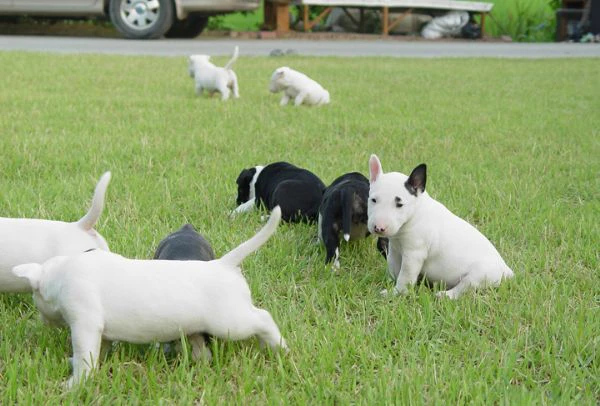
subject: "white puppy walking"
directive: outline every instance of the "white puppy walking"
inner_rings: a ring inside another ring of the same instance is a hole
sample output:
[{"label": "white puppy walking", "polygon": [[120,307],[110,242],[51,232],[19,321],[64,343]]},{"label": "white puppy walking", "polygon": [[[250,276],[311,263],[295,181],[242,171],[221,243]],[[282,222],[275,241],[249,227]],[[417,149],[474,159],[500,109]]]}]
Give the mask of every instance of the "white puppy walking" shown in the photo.
[{"label": "white puppy walking", "polygon": [[330,103],[330,96],[328,91],[324,89],[321,85],[301,72],[296,71],[288,67],[280,67],[273,72],[271,79],[269,89],[272,93],[284,92],[283,96],[280,102],[282,106],[287,105],[292,98],[296,107],[302,104],[313,105],[321,105]]},{"label": "white puppy walking", "polygon": [[444,282],[449,290],[437,293],[453,299],[457,298],[465,289],[498,285],[503,278],[509,278],[514,275],[491,242],[474,227],[448,210],[445,206],[429,196],[425,190],[426,178],[426,167],[423,163],[413,170],[410,176],[395,172],[384,174],[377,155],[372,155],[369,162],[370,172],[370,186],[368,208],[368,227],[370,232],[382,237],[389,237],[388,272],[396,282],[393,294],[405,294],[409,285],[414,284],[420,274],[432,282]]},{"label": "white puppy walking", "polygon": [[93,229],[103,210],[105,194],[111,176],[110,172],[106,172],[100,179],[96,186],[91,206],[87,214],[78,221],[69,223],[60,221],[37,219],[13,218],[0,218],[0,292],[31,292],[31,286],[27,280],[14,275],[11,271],[14,266],[25,263],[34,262],[42,263],[48,259],[58,255],[70,255],[96,248],[108,251],[108,245],[102,236]]},{"label": "white puppy walking", "polygon": [[71,331],[73,351],[73,375],[68,385],[76,384],[97,366],[102,346],[114,340],[136,343],[165,342],[179,339],[182,333],[190,338],[194,355],[204,353],[204,358],[209,358],[202,333],[230,340],[240,340],[256,335],[260,341],[274,349],[288,348],[269,312],[253,306],[249,287],[239,267],[242,260],[263,245],[276,230],[281,218],[281,210],[277,207],[272,212],[268,223],[253,237],[219,259],[211,261],[142,260],[128,259],[113,253],[94,251],[68,257],[55,257],[42,264],[23,264],[12,269],[15,274],[28,280],[34,291],[34,300],[44,320],[52,324],[68,324]]},{"label": "white puppy walking", "polygon": [[189,74],[195,81],[195,86],[196,94],[200,95],[204,90],[208,91],[211,96],[216,92],[220,92],[222,100],[228,100],[232,92],[234,98],[239,98],[239,91],[237,77],[235,73],[231,68],[237,59],[239,54],[239,49],[236,45],[232,58],[224,67],[218,67],[210,62],[210,56],[201,54],[197,55],[193,55],[189,57]]}]

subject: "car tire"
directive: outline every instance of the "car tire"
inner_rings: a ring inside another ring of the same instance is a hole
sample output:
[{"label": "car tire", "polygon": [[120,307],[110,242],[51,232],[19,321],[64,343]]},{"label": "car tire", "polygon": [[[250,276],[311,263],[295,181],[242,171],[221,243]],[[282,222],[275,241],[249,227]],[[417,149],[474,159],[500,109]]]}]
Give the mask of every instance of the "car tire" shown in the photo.
[{"label": "car tire", "polygon": [[199,35],[207,26],[209,17],[201,14],[190,14],[187,18],[183,20],[175,21],[169,30],[165,33],[165,37],[170,38],[193,38]]},{"label": "car tire", "polygon": [[110,0],[109,7],[109,16],[111,21],[120,33],[125,37],[131,39],[154,39],[162,37],[171,27],[175,20],[175,15],[174,4],[172,0]]}]

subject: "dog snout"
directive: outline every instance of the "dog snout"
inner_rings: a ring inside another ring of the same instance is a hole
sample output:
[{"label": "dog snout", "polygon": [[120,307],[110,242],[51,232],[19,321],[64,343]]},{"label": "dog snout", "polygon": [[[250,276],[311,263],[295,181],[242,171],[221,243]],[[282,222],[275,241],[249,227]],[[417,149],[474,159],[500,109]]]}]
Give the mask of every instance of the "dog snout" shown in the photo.
[{"label": "dog snout", "polygon": [[384,234],[386,230],[387,227],[382,225],[374,225],[374,232],[377,234]]}]

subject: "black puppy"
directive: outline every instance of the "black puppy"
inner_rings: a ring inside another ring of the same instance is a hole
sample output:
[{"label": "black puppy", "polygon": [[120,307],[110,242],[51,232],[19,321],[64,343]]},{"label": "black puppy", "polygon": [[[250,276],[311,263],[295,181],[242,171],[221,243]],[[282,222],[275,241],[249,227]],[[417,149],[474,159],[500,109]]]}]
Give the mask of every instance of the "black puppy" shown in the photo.
[{"label": "black puppy", "polygon": [[343,175],[334,180],[330,186],[325,190],[319,210],[319,219],[318,223],[319,237],[326,247],[326,264],[334,260],[334,266],[339,268],[339,234],[343,233],[343,238],[347,241],[363,238],[369,235],[367,224],[367,206],[369,191],[369,180],[357,171]]},{"label": "black puppy", "polygon": [[167,236],[160,242],[154,255],[154,259],[173,260],[189,260],[210,261],[215,259],[215,255],[208,241],[203,236],[196,232],[195,228],[190,224],[186,224],[177,231]]},{"label": "black puppy", "polygon": [[271,164],[242,170],[236,181],[238,188],[237,202],[238,206],[233,213],[246,212],[262,205],[270,211],[277,205],[281,206],[282,218],[286,222],[315,221],[317,217],[319,207],[325,186],[323,182],[313,173],[305,169],[299,168],[287,162],[277,162]]},{"label": "black puppy", "polygon": [[[186,224],[180,229],[164,238],[159,244],[154,255],[154,259],[161,260],[185,260],[210,261],[215,259],[214,251],[208,241],[200,234],[195,229],[191,224]],[[203,334],[203,342],[200,342],[198,348],[193,348],[192,354],[194,358],[204,356],[209,362],[212,357],[210,350],[206,345],[210,338],[209,334]],[[165,354],[169,353],[180,347],[180,342],[165,343],[163,350]]]}]

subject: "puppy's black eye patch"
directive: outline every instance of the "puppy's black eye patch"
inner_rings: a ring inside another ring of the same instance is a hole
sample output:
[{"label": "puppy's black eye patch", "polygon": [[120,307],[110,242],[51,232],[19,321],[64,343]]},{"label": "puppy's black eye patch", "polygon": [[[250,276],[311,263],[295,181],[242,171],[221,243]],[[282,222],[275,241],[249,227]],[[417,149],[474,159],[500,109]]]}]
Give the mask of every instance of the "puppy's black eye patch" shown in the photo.
[{"label": "puppy's black eye patch", "polygon": [[401,198],[399,197],[395,197],[395,199],[396,207],[399,208],[403,207],[403,205],[401,201]]}]

